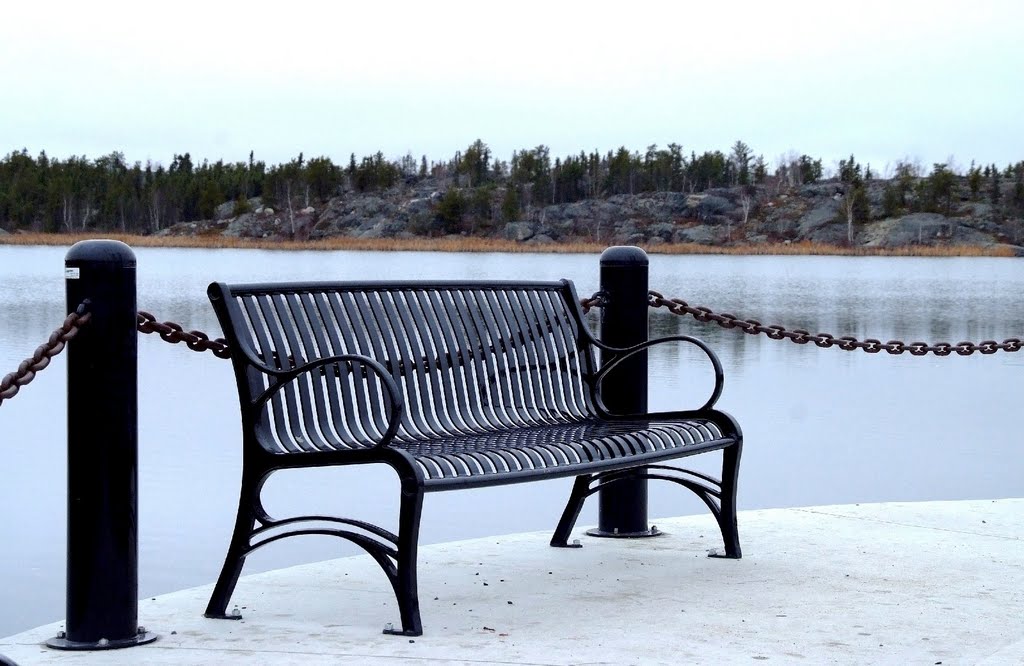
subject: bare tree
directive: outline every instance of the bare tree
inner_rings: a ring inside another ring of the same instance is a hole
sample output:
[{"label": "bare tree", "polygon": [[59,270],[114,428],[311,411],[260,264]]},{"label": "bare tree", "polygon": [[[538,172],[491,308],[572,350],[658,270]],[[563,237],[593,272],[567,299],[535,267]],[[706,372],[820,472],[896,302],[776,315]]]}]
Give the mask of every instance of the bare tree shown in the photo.
[{"label": "bare tree", "polygon": [[74,231],[74,217],[73,213],[74,205],[74,201],[70,192],[66,192],[61,196],[62,206],[62,223],[64,228],[68,231]]},{"label": "bare tree", "polygon": [[847,241],[848,245],[852,245],[853,241],[854,203],[853,187],[851,186],[845,194],[842,203],[842,208],[846,216],[847,224]]},{"label": "bare tree", "polygon": [[743,212],[743,219],[742,224],[745,228],[748,222],[750,213],[754,203],[756,193],[756,189],[752,186],[747,185],[742,188],[740,196],[740,201]]},{"label": "bare tree", "polygon": [[161,230],[161,223],[162,191],[158,188],[154,187],[151,192],[148,203],[148,209],[151,231],[155,232]]},{"label": "bare tree", "polygon": [[800,168],[800,156],[795,150],[790,150],[778,157],[777,162],[776,175],[779,176],[778,183],[778,190],[776,194],[780,192],[784,183],[791,188],[797,187],[802,184],[802,176]]},{"label": "bare tree", "polygon": [[867,196],[862,183],[859,180],[848,184],[842,198],[840,206],[842,211],[845,215],[847,223],[847,241],[852,246],[854,237],[854,223],[868,218],[868,207]]}]

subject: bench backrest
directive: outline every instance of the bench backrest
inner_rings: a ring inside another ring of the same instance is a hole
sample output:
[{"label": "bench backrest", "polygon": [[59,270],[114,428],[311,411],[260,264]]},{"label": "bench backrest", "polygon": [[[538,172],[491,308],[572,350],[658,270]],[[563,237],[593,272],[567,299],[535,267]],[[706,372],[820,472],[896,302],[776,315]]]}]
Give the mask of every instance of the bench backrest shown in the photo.
[{"label": "bench backrest", "polygon": [[[211,284],[208,292],[230,346],[245,420],[261,432],[260,444],[275,452],[345,447],[360,448],[374,444],[386,429],[388,408],[382,384],[359,363],[334,363],[283,381],[267,370],[288,370],[319,359],[348,354],[368,356],[384,366],[398,387],[405,406],[395,440],[432,438],[581,420],[595,413],[586,378],[596,371],[595,361],[574,288],[569,281],[553,282],[441,282],[307,283],[235,285]],[[274,388],[269,399],[259,397]]]}]

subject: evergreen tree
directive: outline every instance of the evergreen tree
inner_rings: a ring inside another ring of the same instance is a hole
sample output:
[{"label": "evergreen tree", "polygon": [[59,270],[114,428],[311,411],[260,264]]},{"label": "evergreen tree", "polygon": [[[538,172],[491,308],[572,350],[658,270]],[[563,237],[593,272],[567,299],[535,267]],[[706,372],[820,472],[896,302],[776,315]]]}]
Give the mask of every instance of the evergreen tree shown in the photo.
[{"label": "evergreen tree", "polygon": [[953,194],[955,188],[956,178],[952,171],[948,169],[945,163],[935,163],[933,167],[933,173],[927,178],[925,201],[925,209],[937,212],[942,212],[947,216],[951,215]]},{"label": "evergreen tree", "polygon": [[815,160],[806,155],[802,155],[799,159],[799,163],[800,181],[805,184],[812,184],[817,182],[822,178],[823,172],[821,159]]},{"label": "evergreen tree", "polygon": [[302,181],[305,188],[305,205],[310,206],[310,196],[322,202],[334,197],[343,179],[342,170],[332,162],[329,157],[321,156],[310,160],[300,175]]},{"label": "evergreen tree", "polygon": [[861,166],[855,159],[852,153],[848,160],[840,160],[838,171],[838,178],[840,182],[847,183],[851,183],[862,180]]},{"label": "evergreen tree", "polygon": [[977,201],[981,187],[982,181],[982,172],[980,168],[975,165],[973,161],[968,171],[967,177],[967,181],[970,193],[970,197],[972,201]]},{"label": "evergreen tree", "polygon": [[478,138],[466,150],[464,155],[456,159],[456,173],[469,175],[469,187],[481,185],[489,178],[489,163],[491,155],[489,147]]},{"label": "evergreen tree", "polygon": [[741,140],[737,140],[732,147],[730,157],[730,162],[733,168],[733,185],[747,185],[751,183],[750,174],[751,148]]},{"label": "evergreen tree", "polygon": [[511,222],[518,220],[520,213],[519,198],[515,187],[510,184],[505,190],[501,204],[501,216],[504,221]]},{"label": "evergreen tree", "polygon": [[884,216],[888,218],[896,217],[902,213],[904,204],[901,189],[897,184],[890,182],[885,185],[883,189],[882,206]]},{"label": "evergreen tree", "polygon": [[767,164],[763,156],[764,155],[759,155],[755,162],[753,173],[754,177],[754,183],[759,185],[764,183],[765,179],[767,178],[768,172]]},{"label": "evergreen tree", "polygon": [[1024,212],[1024,162],[1021,163],[1022,168],[1016,169],[1016,178],[1012,198],[1013,203],[1019,212]]},{"label": "evergreen tree", "polygon": [[442,196],[437,205],[437,218],[441,229],[444,233],[453,234],[463,231],[463,217],[466,213],[467,206],[466,201],[459,189],[451,188]]}]

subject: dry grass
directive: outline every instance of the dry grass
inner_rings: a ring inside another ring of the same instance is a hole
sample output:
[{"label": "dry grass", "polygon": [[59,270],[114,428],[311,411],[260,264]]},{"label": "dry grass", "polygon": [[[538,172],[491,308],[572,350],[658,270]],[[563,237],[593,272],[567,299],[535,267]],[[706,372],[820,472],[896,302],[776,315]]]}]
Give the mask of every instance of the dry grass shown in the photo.
[{"label": "dry grass", "polygon": [[[607,245],[589,242],[556,243],[543,245],[529,245],[510,240],[468,237],[400,239],[357,239],[340,237],[315,241],[288,241],[245,239],[221,236],[147,236],[120,234],[66,234],[19,233],[0,236],[0,245],[48,245],[69,246],[81,240],[103,238],[119,240],[136,247],[231,248],[280,250],[421,251],[449,252],[550,253],[580,253],[599,254]],[[890,248],[849,247],[806,242],[712,246],[696,244],[653,244],[642,247],[650,254],[780,255],[897,256],[952,257],[976,256],[1003,257],[1015,256],[1010,248],[957,245],[926,246],[918,245]]]}]

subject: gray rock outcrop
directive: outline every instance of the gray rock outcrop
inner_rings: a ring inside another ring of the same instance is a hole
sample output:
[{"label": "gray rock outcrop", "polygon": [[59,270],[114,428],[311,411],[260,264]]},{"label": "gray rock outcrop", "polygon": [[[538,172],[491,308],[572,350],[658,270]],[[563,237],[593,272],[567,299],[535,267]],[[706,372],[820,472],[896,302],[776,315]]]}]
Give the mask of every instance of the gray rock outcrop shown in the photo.
[{"label": "gray rock outcrop", "polygon": [[[466,208],[461,219],[453,219],[440,205],[455,181],[429,179],[423,182],[399,185],[389,191],[360,193],[349,189],[326,202],[288,212],[260,206],[258,198],[248,201],[253,211],[233,218],[234,201],[218,206],[215,220],[183,223],[159,233],[166,235],[218,234],[247,238],[329,238],[338,236],[365,239],[438,237],[444,234],[486,236],[526,244],[541,244],[584,241],[602,244],[637,244],[694,243],[713,245],[742,243],[753,244],[809,241],[845,246],[848,232],[842,205],[843,184],[826,182],[785,190],[780,187],[716,188],[697,193],[657,192],[625,194],[543,206],[524,206],[515,221],[501,219],[505,185],[465,191]],[[917,213],[882,219],[884,180],[865,183],[870,220],[855,223],[853,244],[869,247],[895,247],[916,244],[957,244],[1024,247],[1024,219],[1008,217],[1008,207],[984,202],[956,201],[950,218],[936,213]]]}]

